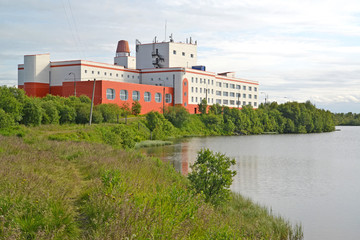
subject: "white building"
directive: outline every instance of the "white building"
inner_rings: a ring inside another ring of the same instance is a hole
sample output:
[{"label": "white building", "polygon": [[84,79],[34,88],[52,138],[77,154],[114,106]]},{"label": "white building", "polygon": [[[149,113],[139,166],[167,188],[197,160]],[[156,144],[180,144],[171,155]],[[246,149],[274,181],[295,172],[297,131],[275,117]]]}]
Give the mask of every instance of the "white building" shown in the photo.
[{"label": "white building", "polygon": [[[198,104],[205,98],[210,106],[217,103],[224,106],[240,108],[245,105],[250,105],[257,109],[258,105],[259,82],[238,78],[236,78],[234,72],[217,73],[205,71],[205,67],[197,65],[197,43],[190,42],[186,43],[176,43],[171,38],[169,42],[157,42],[141,44],[138,40],[136,46],[136,57],[131,56],[127,41],[121,40],[118,44],[114,64],[110,64],[81,60],[51,62],[49,54],[28,55],[24,56],[24,64],[18,64],[18,85],[25,90],[28,95],[37,96],[44,96],[49,93],[56,95],[64,96],[85,94],[91,96],[93,83],[88,80],[96,80],[97,88],[95,104],[112,102],[120,105],[126,102],[139,101],[143,107],[142,114],[152,110],[159,111],[163,106],[182,105],[191,113],[198,113]],[[124,92],[131,97],[125,98]]]}]

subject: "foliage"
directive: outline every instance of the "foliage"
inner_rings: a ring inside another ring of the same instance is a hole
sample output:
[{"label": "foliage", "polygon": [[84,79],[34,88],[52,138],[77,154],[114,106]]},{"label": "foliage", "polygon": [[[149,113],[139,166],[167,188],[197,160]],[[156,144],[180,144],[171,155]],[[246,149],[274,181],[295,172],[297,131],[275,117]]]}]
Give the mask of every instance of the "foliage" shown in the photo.
[{"label": "foliage", "polygon": [[138,102],[140,101],[134,101],[132,104],[131,110],[132,114],[136,116],[140,114],[141,112],[141,108],[142,108],[140,103]]},{"label": "foliage", "polygon": [[[88,130],[110,126],[94,125],[90,126],[74,125],[49,125],[29,128],[29,135],[38,135],[32,143],[26,143],[23,138],[0,136],[0,239],[175,239],[302,239],[301,228],[293,227],[286,221],[270,214],[266,208],[261,207],[238,195],[233,195],[228,204],[215,208],[204,202],[200,195],[193,195],[189,190],[188,181],[169,165],[157,159],[145,156],[133,151],[124,151],[116,149],[111,146],[96,143],[48,141],[43,137],[60,130],[65,132],[77,129],[91,137]],[[123,127],[133,128],[130,124]]]},{"label": "foliage", "polygon": [[102,104],[95,106],[95,109],[102,113],[103,121],[106,122],[113,123],[117,122],[118,124],[119,120],[119,117],[122,113],[122,109],[116,104]]},{"label": "foliage", "polygon": [[219,153],[214,153],[208,149],[202,149],[198,154],[196,162],[191,166],[192,172],[188,176],[192,186],[196,193],[200,193],[204,194],[206,202],[210,202],[214,205],[219,205],[229,200],[230,194],[230,187],[232,183],[233,179],[237,172],[230,170],[230,167],[235,164],[235,159],[231,159],[223,154]]},{"label": "foliage", "polygon": [[190,116],[189,112],[182,106],[177,106],[173,107],[168,107],[166,108],[164,113],[164,117],[169,121],[177,128],[182,128],[188,123]]},{"label": "foliage", "polygon": [[201,102],[198,104],[199,110],[200,113],[202,114],[206,114],[207,112],[207,108],[208,106],[206,98],[203,98]]},{"label": "foliage", "polygon": [[360,126],[360,113],[356,114],[356,113],[349,112],[347,113],[338,113],[334,114],[333,118],[336,125],[351,126]]},{"label": "foliage", "polygon": [[39,99],[33,98],[27,98],[25,102],[23,108],[22,114],[22,118],[21,123],[25,125],[30,125],[37,126],[41,124],[42,116],[42,110]]}]

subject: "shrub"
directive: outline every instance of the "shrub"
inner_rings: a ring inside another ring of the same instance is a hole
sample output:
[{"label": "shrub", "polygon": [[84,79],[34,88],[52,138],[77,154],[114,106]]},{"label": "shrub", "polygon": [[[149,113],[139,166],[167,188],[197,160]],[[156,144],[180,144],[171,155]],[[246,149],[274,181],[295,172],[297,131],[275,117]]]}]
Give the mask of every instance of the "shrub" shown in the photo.
[{"label": "shrub", "polygon": [[4,128],[8,128],[14,125],[14,121],[13,118],[2,109],[0,109],[0,129]]},{"label": "shrub", "polygon": [[25,102],[23,110],[22,123],[25,125],[30,125],[37,126],[41,124],[42,116],[42,109],[39,100],[36,98],[30,98]]},{"label": "shrub", "polygon": [[200,193],[204,194],[205,200],[206,202],[210,202],[214,205],[219,205],[229,200],[230,196],[230,191],[229,189],[233,181],[233,177],[236,175],[236,171],[230,170],[230,167],[235,164],[235,160],[225,156],[224,154],[218,153],[214,153],[208,149],[202,149],[198,154],[196,162],[191,166],[192,172],[188,176],[192,186],[196,193]]},{"label": "shrub", "polygon": [[180,128],[184,127],[188,122],[190,117],[190,114],[184,107],[180,106],[176,106],[174,107],[170,107],[166,108],[166,110],[164,114],[164,117],[174,125],[175,127]]},{"label": "shrub", "polygon": [[136,116],[140,114],[141,112],[141,108],[142,108],[140,103],[138,101],[134,101],[132,104],[132,106],[131,110],[132,114]]}]

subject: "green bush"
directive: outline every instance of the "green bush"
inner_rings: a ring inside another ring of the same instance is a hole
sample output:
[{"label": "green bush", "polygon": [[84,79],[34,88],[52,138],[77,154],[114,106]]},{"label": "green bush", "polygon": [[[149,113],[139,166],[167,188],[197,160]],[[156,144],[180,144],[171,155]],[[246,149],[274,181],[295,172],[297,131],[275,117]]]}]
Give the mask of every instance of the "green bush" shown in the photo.
[{"label": "green bush", "polygon": [[22,121],[20,122],[23,123],[25,125],[30,125],[37,126],[41,124],[42,117],[43,113],[43,111],[41,107],[39,99],[35,98],[30,98],[25,101],[25,103],[23,109]]},{"label": "green bush", "polygon": [[14,125],[14,121],[13,118],[2,109],[0,109],[0,129],[8,128]]},{"label": "green bush", "polygon": [[206,202],[210,202],[214,205],[219,205],[229,200],[230,194],[230,187],[233,181],[233,177],[236,175],[236,171],[230,170],[230,167],[235,164],[235,160],[225,156],[224,154],[218,153],[214,153],[208,149],[202,149],[198,154],[196,162],[191,166],[192,172],[188,175],[188,179],[189,179],[193,188],[197,194],[203,194]]}]

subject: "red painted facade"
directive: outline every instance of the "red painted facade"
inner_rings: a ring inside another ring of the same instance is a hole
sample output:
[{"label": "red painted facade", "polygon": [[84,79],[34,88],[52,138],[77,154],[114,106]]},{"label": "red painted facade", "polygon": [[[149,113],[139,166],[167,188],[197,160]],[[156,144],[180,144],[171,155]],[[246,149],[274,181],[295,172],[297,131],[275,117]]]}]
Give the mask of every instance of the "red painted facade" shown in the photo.
[{"label": "red painted facade", "polygon": [[[139,102],[142,106],[141,110],[141,114],[145,114],[151,111],[155,111],[162,112],[163,107],[172,106],[174,105],[174,89],[171,87],[156,86],[131,83],[97,80],[95,83],[94,104],[113,103],[122,106],[126,104],[130,109],[133,102],[133,93],[136,92],[139,96]],[[75,95],[75,88],[76,90],[76,96],[85,95],[91,98],[94,84],[94,81],[79,81],[77,82],[64,82],[62,86],[54,86],[49,89],[49,84],[35,83],[25,83],[25,87],[19,86],[19,88],[23,88],[28,96],[43,97],[50,93],[53,95],[67,97]],[[127,90],[127,100],[121,100],[120,98],[120,90]],[[113,95],[113,99],[107,97],[107,89],[112,89]],[[165,98],[166,94],[171,94],[170,102],[167,103]],[[150,101],[145,101],[145,92],[150,96]],[[156,101],[155,94],[161,94],[161,98]]]},{"label": "red painted facade", "polygon": [[49,92],[49,84],[43,83],[29,82],[25,82],[24,85],[24,89],[27,95],[29,96],[38,97],[42,97],[46,96]]}]

